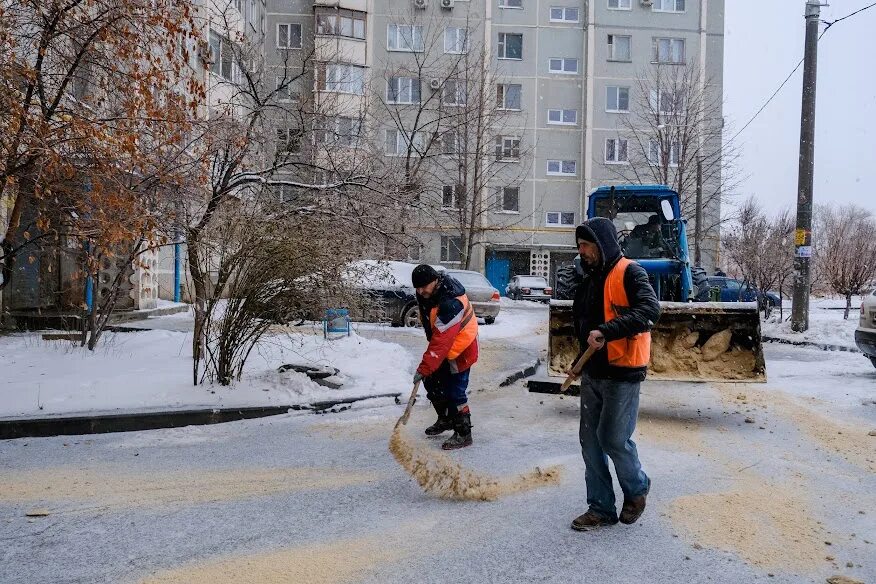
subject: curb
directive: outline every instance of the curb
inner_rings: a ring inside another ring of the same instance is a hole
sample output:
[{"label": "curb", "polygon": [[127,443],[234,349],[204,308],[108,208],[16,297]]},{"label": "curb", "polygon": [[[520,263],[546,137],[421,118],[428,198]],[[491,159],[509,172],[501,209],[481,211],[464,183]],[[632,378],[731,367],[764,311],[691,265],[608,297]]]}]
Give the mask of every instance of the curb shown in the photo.
[{"label": "curb", "polygon": [[499,385],[499,387],[505,387],[510,385],[521,379],[533,376],[536,372],[541,363],[541,359],[537,358],[533,364],[521,370],[515,372],[505,378]]},{"label": "curb", "polygon": [[811,342],[807,341],[794,341],[787,339],[777,337],[763,336],[762,340],[766,342],[772,342],[795,346],[817,348],[826,351],[831,351],[855,353],[862,353],[859,349],[843,345],[837,345]]},{"label": "curb", "polygon": [[28,437],[48,437],[66,435],[82,435],[173,428],[194,425],[206,425],[285,414],[291,411],[310,411],[314,413],[336,413],[350,408],[356,402],[379,398],[392,398],[400,404],[400,393],[383,394],[344,398],[307,404],[228,408],[209,408],[169,411],[160,411],[45,418],[12,418],[0,419],[0,441]]}]

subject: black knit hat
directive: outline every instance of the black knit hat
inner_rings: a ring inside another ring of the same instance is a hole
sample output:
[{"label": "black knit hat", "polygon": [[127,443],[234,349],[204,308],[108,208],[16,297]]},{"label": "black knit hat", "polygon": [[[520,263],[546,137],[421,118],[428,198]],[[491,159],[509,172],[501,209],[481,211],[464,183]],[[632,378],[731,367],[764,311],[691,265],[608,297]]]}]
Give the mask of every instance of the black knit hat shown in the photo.
[{"label": "black knit hat", "polygon": [[415,288],[420,288],[438,279],[440,274],[431,266],[427,264],[417,265],[412,272],[412,283]]}]

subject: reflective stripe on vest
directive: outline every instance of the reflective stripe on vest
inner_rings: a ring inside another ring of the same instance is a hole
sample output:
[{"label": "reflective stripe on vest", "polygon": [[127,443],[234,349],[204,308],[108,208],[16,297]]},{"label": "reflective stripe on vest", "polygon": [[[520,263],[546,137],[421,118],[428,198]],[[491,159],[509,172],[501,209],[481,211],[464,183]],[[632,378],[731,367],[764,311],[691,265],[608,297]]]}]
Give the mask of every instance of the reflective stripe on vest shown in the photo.
[{"label": "reflective stripe on vest", "polygon": [[[647,366],[650,360],[651,335],[649,331],[607,343],[608,361],[611,366],[637,368]],[[630,306],[624,285],[624,276],[627,268],[633,261],[623,256],[611,270],[606,278],[604,288],[604,317],[606,322],[619,316]]]},{"label": "reflective stripe on vest", "polygon": [[478,333],[478,327],[477,320],[472,307],[466,295],[464,294],[455,298],[463,304],[463,309],[462,313],[457,315],[450,323],[443,324],[440,328],[436,326],[438,307],[433,307],[430,313],[430,321],[433,331],[437,329],[440,333],[459,322],[460,326],[460,330],[456,336],[447,357],[450,360],[456,359],[465,349],[467,349],[476,338]]}]

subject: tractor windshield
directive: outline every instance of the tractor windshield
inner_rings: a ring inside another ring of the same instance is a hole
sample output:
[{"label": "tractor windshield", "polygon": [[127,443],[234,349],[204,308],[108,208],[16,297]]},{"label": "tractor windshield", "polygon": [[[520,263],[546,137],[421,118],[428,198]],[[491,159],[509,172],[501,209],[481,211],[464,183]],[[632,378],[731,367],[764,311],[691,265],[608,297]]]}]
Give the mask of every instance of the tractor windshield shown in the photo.
[{"label": "tractor windshield", "polygon": [[663,258],[673,258],[677,256],[675,242],[677,238],[675,224],[664,219],[661,207],[661,201],[659,197],[627,196],[616,196],[596,201],[596,215],[611,219],[617,229],[619,242],[624,251],[625,256],[634,259]]}]

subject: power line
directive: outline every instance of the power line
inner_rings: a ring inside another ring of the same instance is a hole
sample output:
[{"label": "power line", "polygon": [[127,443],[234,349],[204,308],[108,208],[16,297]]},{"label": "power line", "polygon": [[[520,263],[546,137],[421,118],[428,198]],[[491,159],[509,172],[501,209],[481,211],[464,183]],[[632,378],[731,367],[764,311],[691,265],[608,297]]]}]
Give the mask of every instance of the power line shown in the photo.
[{"label": "power line", "polygon": [[[728,141],[728,143],[733,141],[737,137],[757,118],[778,94],[805,61],[802,57],[801,59],[790,73],[773,93],[766,101],[741,129],[736,132]],[[859,14],[871,8],[876,7],[876,2],[873,3],[843,17],[830,21],[822,21],[826,26],[819,36],[819,41],[833,25],[847,19]]]}]

